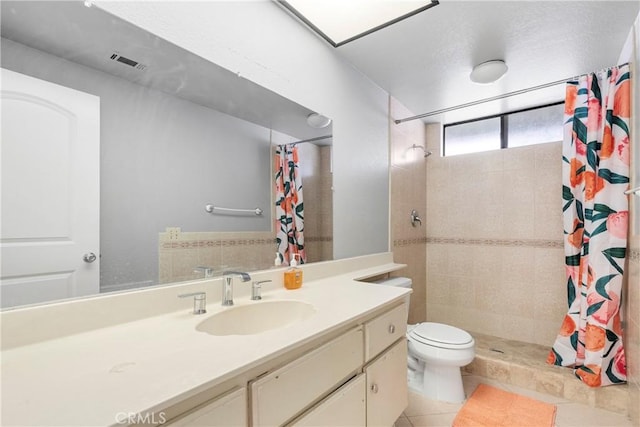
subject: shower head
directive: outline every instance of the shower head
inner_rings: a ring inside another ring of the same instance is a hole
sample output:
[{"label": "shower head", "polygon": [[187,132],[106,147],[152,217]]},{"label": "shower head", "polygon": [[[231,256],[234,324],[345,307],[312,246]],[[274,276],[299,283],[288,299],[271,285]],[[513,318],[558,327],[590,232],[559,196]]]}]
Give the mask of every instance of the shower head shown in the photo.
[{"label": "shower head", "polygon": [[420,145],[413,144],[411,148],[415,150],[416,149],[420,149],[424,152],[424,156],[422,157],[426,158],[433,154],[432,153],[431,151],[427,151],[424,146]]}]

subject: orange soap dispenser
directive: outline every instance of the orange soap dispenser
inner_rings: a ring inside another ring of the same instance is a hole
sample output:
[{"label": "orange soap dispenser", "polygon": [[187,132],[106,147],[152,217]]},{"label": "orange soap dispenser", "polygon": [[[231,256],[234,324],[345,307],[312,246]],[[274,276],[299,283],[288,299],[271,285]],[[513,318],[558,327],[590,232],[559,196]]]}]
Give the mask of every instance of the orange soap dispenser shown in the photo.
[{"label": "orange soap dispenser", "polygon": [[286,289],[291,290],[297,289],[302,286],[303,278],[303,272],[298,267],[297,269],[298,261],[295,260],[297,256],[299,260],[300,254],[293,254],[290,263],[290,268],[285,271],[284,276],[284,285]]}]

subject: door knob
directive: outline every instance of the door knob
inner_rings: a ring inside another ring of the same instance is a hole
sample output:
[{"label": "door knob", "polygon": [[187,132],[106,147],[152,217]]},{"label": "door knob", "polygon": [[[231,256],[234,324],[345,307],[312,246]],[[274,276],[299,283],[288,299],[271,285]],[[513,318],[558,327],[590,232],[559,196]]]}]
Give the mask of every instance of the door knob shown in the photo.
[{"label": "door knob", "polygon": [[95,261],[97,257],[96,256],[93,252],[91,252],[83,255],[83,261],[87,263],[91,263]]}]

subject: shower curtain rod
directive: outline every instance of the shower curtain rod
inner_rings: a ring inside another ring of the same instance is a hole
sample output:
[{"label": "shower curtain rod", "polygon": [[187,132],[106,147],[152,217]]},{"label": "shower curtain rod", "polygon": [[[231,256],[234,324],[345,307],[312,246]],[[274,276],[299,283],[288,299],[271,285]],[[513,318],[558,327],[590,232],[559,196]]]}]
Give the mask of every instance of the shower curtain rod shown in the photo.
[{"label": "shower curtain rod", "polygon": [[322,140],[332,138],[332,134],[328,134],[330,135],[326,135],[298,141],[296,141],[285,145],[296,145],[302,143],[319,141]]},{"label": "shower curtain rod", "polygon": [[[507,93],[500,95],[450,107],[401,119],[394,120],[394,124],[398,124],[448,112],[489,102],[538,90],[566,83],[570,81],[578,79],[581,76],[572,76],[572,77],[559,80]],[[608,67],[598,71],[608,70],[614,67]],[[617,66],[621,67],[629,63],[625,63]]]}]

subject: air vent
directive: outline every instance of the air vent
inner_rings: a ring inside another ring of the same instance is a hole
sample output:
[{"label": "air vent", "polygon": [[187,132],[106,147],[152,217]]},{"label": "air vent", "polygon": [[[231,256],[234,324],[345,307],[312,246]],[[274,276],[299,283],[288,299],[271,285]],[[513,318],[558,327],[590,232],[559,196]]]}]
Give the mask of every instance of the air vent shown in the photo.
[{"label": "air vent", "polygon": [[110,59],[121,63],[141,71],[144,71],[147,67],[147,66],[129,58],[122,56],[116,52],[111,55]]}]

